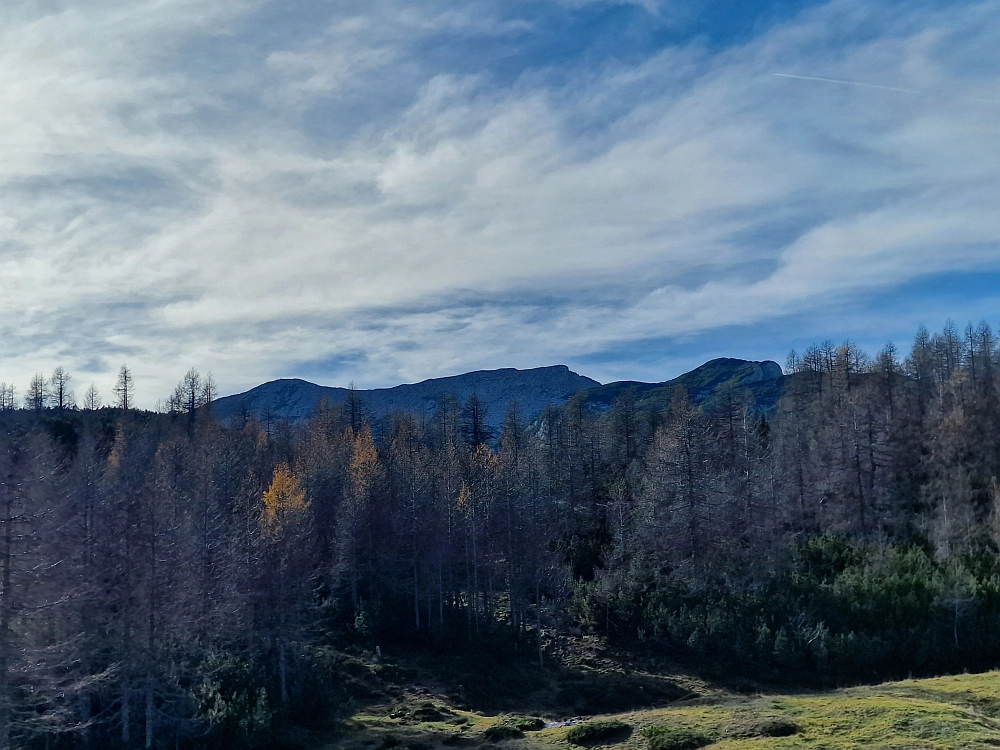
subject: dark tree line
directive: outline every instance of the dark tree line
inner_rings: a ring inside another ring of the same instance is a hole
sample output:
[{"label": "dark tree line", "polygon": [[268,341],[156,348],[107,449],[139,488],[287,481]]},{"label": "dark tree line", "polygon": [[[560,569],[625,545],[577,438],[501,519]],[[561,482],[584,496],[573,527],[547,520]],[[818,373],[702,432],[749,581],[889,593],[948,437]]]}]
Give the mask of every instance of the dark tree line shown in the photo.
[{"label": "dark tree line", "polygon": [[853,344],[820,344],[789,357],[784,395],[776,410],[760,410],[740,388],[725,387],[698,404],[681,388],[662,412],[646,409],[629,390],[604,412],[577,398],[528,421],[513,402],[493,435],[483,401],[442,398],[431,417],[400,414],[372,421],[354,391],[343,405],[322,404],[309,422],[297,424],[249,414],[224,427],[211,415],[215,384],[190,370],[158,413],[136,411],[131,373],[123,367],[113,407],[100,408],[95,391],[76,409],[62,369],[39,386],[45,401],[4,409],[0,422],[0,748],[265,746],[284,725],[311,722],[344,699],[336,677],[338,648],[457,648],[490,640],[547,666],[552,639],[569,627],[591,630],[631,648],[649,649],[706,670],[723,669],[759,678],[837,682],[1000,665],[1000,351],[986,324],[959,332],[949,323],[939,335],[921,330],[905,358],[890,345],[872,358]]}]

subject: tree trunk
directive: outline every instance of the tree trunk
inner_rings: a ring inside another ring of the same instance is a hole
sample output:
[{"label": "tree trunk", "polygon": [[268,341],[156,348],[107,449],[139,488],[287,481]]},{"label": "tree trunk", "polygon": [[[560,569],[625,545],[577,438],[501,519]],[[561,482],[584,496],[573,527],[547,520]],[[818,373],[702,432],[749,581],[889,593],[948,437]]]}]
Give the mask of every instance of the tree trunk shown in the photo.
[{"label": "tree trunk", "polygon": [[538,652],[539,664],[540,668],[544,668],[543,644],[542,637],[541,604],[540,587],[537,576],[535,589],[536,599],[536,620],[537,624]]},{"label": "tree trunk", "polygon": [[130,686],[127,679],[122,689],[121,708],[121,736],[123,745],[127,745],[131,742],[130,725]]},{"label": "tree trunk", "polygon": [[287,683],[287,660],[285,640],[286,622],[285,580],[287,564],[283,555],[279,565],[279,629],[278,638],[279,660],[280,698],[283,705],[287,704],[289,699]]},{"label": "tree trunk", "polygon": [[0,592],[0,750],[11,750],[11,734],[12,712],[10,689],[11,633],[10,629],[13,612],[12,579],[13,533],[13,491],[9,485],[4,488],[3,541],[2,558],[2,592]]},{"label": "tree trunk", "polygon": [[153,747],[154,729],[154,681],[152,675],[148,675],[146,680],[145,703],[145,750],[149,750]]}]

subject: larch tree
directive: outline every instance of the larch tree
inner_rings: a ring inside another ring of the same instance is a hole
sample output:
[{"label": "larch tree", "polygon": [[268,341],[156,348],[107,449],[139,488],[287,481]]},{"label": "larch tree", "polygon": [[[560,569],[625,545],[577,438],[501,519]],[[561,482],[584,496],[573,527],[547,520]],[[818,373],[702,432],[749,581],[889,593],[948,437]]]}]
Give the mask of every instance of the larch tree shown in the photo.
[{"label": "larch tree", "polygon": [[302,582],[302,551],[307,551],[309,546],[302,544],[307,526],[309,505],[300,481],[286,465],[279,465],[275,470],[271,484],[263,495],[262,522],[264,537],[268,544],[274,579],[272,595],[273,608],[272,617],[273,623],[272,638],[276,646],[280,698],[283,705],[289,701],[289,651],[292,640],[291,630],[297,625],[296,612],[302,601],[300,586]]},{"label": "larch tree", "polygon": [[74,395],[69,385],[72,378],[70,374],[61,366],[54,370],[51,377],[48,382],[49,392],[53,406],[61,413],[67,409],[75,408],[75,400]]},{"label": "larch tree", "polygon": [[346,417],[352,430],[357,433],[361,430],[364,420],[364,405],[362,399],[355,386],[355,382],[351,380],[346,391],[344,405]]},{"label": "larch tree", "polygon": [[374,534],[372,515],[384,473],[371,429],[365,424],[355,436],[349,467],[348,484],[339,516],[339,568],[349,577],[352,606],[357,610],[360,598],[359,586],[363,569],[371,570],[373,566]]},{"label": "larch tree", "polygon": [[36,374],[30,382],[25,397],[25,407],[38,413],[45,409],[49,400],[49,395],[45,377],[41,374]]},{"label": "larch tree", "polygon": [[86,411],[96,411],[100,409],[102,405],[101,397],[96,385],[92,383],[85,393],[83,403],[83,409]]},{"label": "larch tree", "polygon": [[174,414],[187,414],[189,432],[193,430],[196,422],[199,410],[214,401],[216,394],[216,386],[210,375],[204,380],[196,368],[191,368],[176,387],[167,402],[167,410]]},{"label": "larch tree", "polygon": [[406,544],[408,548],[411,571],[411,588],[413,600],[414,628],[418,632],[421,628],[421,585],[425,574],[426,541],[429,504],[428,499],[429,479],[427,469],[429,462],[415,421],[410,417],[403,417],[397,422],[394,436],[390,444],[392,485],[396,492],[396,501],[404,513],[403,526],[408,529]]},{"label": "larch tree", "polygon": [[488,421],[489,406],[481,399],[477,393],[473,393],[465,403],[462,409],[462,431],[468,444],[474,449],[486,443],[492,436]]},{"label": "larch tree", "polygon": [[134,408],[135,386],[133,373],[124,363],[120,369],[116,383],[113,390],[116,400],[116,407],[124,411]]},{"label": "larch tree", "polygon": [[45,545],[51,538],[51,531],[46,527],[55,503],[50,490],[54,471],[50,453],[42,437],[21,429],[15,430],[0,430],[0,750],[24,747],[32,736],[46,733],[46,726],[55,729],[51,675],[45,674],[46,659],[38,657],[46,650],[46,629],[38,621],[52,605],[47,599],[58,599],[61,593],[49,575],[55,560]]}]

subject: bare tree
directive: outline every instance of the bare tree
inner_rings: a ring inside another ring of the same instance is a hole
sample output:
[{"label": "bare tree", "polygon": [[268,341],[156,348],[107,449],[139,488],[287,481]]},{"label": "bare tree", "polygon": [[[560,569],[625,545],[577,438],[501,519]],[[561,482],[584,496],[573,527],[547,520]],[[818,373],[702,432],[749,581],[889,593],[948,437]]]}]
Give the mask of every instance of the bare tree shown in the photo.
[{"label": "bare tree", "polygon": [[895,408],[895,401],[894,396],[898,381],[902,374],[902,367],[899,360],[898,351],[894,344],[890,342],[877,355],[875,366],[875,370],[881,381],[890,415],[892,414]]},{"label": "bare tree", "polygon": [[200,396],[200,406],[210,413],[212,405],[218,397],[218,389],[215,381],[210,371],[202,381],[202,386]]},{"label": "bare tree", "polygon": [[60,413],[75,406],[75,399],[73,394],[69,387],[71,376],[61,365],[54,370],[49,381],[49,394],[52,402],[55,407]]},{"label": "bare tree", "polygon": [[124,363],[119,372],[118,378],[113,390],[116,398],[116,407],[123,410],[128,410],[134,407],[134,391],[135,393],[134,378],[132,372]]},{"label": "bare tree", "polygon": [[[52,684],[45,673],[46,647],[53,644],[37,641],[46,631],[45,625],[37,621],[52,607],[44,600],[49,597],[58,598],[55,581],[50,578],[52,554],[45,556],[42,548],[45,541],[52,538],[51,530],[46,528],[46,520],[51,514],[52,498],[46,494],[52,472],[48,449],[44,439],[28,433],[3,431],[0,435],[0,750],[25,747],[30,736],[40,728],[53,724],[51,695],[47,695]],[[30,698],[25,699],[21,686],[26,680],[31,685]]]},{"label": "bare tree", "polygon": [[25,407],[39,413],[47,406],[48,400],[48,395],[45,377],[40,374],[36,374],[32,379],[29,385],[25,398]]},{"label": "bare tree", "polygon": [[13,384],[4,383],[0,383],[0,411],[10,411],[17,408],[16,394],[16,390]]},{"label": "bare tree", "polygon": [[364,409],[361,397],[355,387],[354,381],[351,381],[348,386],[344,404],[345,412],[352,430],[356,433],[360,432],[364,419]]},{"label": "bare tree", "polygon": [[84,396],[83,409],[87,411],[96,411],[100,409],[102,405],[100,394],[95,384],[91,384],[88,388]]}]

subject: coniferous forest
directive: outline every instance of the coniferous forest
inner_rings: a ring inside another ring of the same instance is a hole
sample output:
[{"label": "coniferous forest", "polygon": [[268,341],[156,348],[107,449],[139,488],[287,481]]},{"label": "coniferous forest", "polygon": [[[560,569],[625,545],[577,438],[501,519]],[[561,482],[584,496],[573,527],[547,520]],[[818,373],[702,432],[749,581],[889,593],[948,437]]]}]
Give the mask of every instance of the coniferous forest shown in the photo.
[{"label": "coniferous forest", "polygon": [[577,399],[535,417],[510,404],[499,434],[491,434],[476,396],[464,404],[442,398],[432,416],[399,414],[373,421],[359,398],[321,406],[308,422],[261,421],[250,413],[221,426],[212,414],[214,384],[191,370],[158,413],[136,410],[131,373],[124,367],[110,407],[93,390],[75,407],[66,371],[33,380],[22,400],[5,384],[0,399],[0,748],[264,747],[285,727],[337,712],[347,699],[340,683],[344,652],[483,653],[546,670],[558,662],[560,639],[585,635],[701,673],[815,687],[997,667],[1000,658],[1000,346],[987,324],[959,329],[948,323],[940,333],[917,332],[911,351],[867,353],[852,344],[823,343],[789,356],[783,395],[776,408],[761,409],[739,388],[723,388],[699,404],[680,388],[665,410],[645,410],[627,389],[608,410],[598,410]]}]

